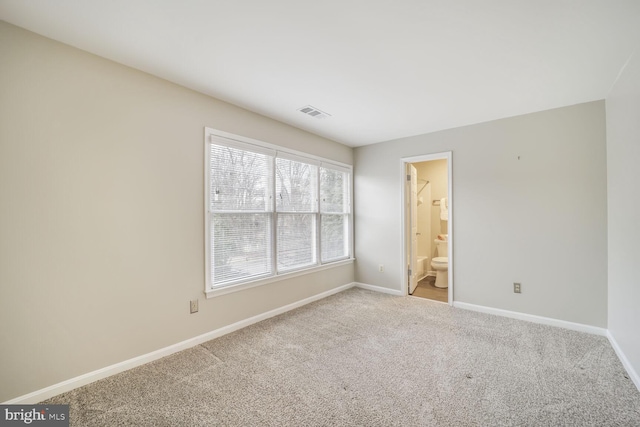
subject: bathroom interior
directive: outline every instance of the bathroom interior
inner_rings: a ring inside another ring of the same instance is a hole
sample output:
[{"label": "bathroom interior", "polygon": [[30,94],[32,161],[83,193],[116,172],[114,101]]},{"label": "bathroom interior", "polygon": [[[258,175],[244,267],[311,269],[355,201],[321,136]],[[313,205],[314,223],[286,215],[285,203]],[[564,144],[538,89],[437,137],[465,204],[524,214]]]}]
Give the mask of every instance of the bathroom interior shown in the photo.
[{"label": "bathroom interior", "polygon": [[417,216],[417,250],[415,263],[417,275],[417,285],[411,295],[446,303],[448,302],[448,243],[451,237],[447,235],[449,215],[448,204],[448,175],[446,159],[424,161],[412,164],[417,170],[417,196],[415,205]]}]

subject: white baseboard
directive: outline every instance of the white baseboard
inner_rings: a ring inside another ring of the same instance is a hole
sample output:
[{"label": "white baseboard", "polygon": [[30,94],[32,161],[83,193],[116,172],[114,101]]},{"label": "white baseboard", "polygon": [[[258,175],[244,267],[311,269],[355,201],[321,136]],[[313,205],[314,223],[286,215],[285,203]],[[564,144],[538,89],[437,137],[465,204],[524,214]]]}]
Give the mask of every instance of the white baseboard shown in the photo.
[{"label": "white baseboard", "polygon": [[607,336],[607,329],[593,326],[556,319],[523,313],[483,306],[461,302],[454,301],[453,306],[458,308],[506,317],[552,326],[603,336]]},{"label": "white baseboard", "polygon": [[640,391],[640,376],[635,370],[622,350],[615,339],[611,332],[608,330],[606,335],[613,348],[624,367],[638,390]]},{"label": "white baseboard", "polygon": [[351,285],[361,288],[373,291],[399,296],[403,296],[403,294],[401,290],[393,289],[372,285],[356,282],[355,282]]},{"label": "white baseboard", "polygon": [[[121,372],[134,368],[172,354],[195,346],[275,316],[343,291],[353,287],[357,287],[373,291],[399,296],[403,295],[401,291],[357,282],[353,282],[252,317],[149,353],[102,368],[7,401],[1,404],[32,404]],[[607,336],[616,353],[636,386],[640,391],[640,378],[633,368],[613,337],[606,329],[549,318],[515,312],[460,302],[454,302],[454,307],[507,317],[600,335]]]},{"label": "white baseboard", "polygon": [[540,324],[564,328],[567,329],[607,337],[616,354],[624,367],[635,386],[640,392],[640,376],[635,370],[618,344],[614,337],[608,329],[582,324],[551,318],[510,311],[506,310],[454,301],[453,306],[458,308],[522,320]]},{"label": "white baseboard", "polygon": [[41,401],[110,376],[145,364],[180,351],[187,349],[259,322],[343,291],[356,286],[356,283],[349,283],[307,298],[243,320],[152,352],[90,372],[7,401],[1,404],[34,404]]}]

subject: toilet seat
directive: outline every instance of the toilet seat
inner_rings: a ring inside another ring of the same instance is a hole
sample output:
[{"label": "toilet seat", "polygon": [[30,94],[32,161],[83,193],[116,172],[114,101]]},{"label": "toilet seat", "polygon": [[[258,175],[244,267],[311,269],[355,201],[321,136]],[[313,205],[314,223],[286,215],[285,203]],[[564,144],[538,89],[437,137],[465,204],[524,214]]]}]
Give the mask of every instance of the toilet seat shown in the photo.
[{"label": "toilet seat", "polygon": [[438,264],[444,266],[448,264],[448,257],[436,257],[432,259],[432,264]]}]

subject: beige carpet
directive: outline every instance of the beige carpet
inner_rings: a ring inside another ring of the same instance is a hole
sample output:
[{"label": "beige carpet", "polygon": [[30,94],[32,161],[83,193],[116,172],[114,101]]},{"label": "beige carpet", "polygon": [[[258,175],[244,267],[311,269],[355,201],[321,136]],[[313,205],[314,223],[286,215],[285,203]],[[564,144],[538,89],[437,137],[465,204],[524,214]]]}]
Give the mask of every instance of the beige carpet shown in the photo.
[{"label": "beige carpet", "polygon": [[174,355],[52,398],[45,403],[70,403],[71,425],[80,426],[640,426],[640,394],[626,374],[606,338],[458,309],[419,298],[396,297],[358,289],[352,289]]}]

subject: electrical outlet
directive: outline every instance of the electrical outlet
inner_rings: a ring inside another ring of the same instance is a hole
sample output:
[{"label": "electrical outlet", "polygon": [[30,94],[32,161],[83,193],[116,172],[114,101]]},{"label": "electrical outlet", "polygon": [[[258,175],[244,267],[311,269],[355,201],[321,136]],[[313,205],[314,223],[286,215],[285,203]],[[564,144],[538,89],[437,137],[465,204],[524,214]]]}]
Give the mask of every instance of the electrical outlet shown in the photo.
[{"label": "electrical outlet", "polygon": [[514,282],[513,285],[514,289],[514,293],[521,293],[521,283],[518,283]]},{"label": "electrical outlet", "polygon": [[190,303],[190,313],[192,314],[198,312],[198,301],[197,299],[195,300],[191,300]]},{"label": "electrical outlet", "polygon": [[385,265],[381,264],[379,266],[379,272],[384,272],[384,266]]}]

